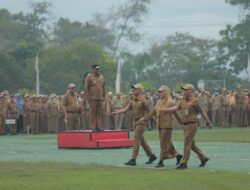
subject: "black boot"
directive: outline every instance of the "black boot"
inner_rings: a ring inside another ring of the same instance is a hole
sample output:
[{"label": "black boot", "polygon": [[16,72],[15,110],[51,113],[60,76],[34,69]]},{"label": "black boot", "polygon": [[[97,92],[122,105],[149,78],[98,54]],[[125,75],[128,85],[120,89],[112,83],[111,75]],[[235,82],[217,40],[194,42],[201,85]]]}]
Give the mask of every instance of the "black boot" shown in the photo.
[{"label": "black boot", "polygon": [[199,167],[204,167],[209,160],[209,158],[204,159],[202,162],[201,160],[201,165],[200,163]]},{"label": "black boot", "polygon": [[127,162],[125,162],[125,165],[134,166],[136,166],[136,162],[135,159],[131,159]]},{"label": "black boot", "polygon": [[163,161],[160,160],[156,166],[155,167],[155,168],[159,168],[164,167]]},{"label": "black boot", "polygon": [[179,154],[176,156],[176,165],[179,165],[181,160],[183,157],[183,155]]},{"label": "black boot", "polygon": [[175,168],[178,169],[182,169],[180,170],[184,169],[187,169],[187,165],[183,163],[182,163],[177,167]]},{"label": "black boot", "polygon": [[145,164],[150,164],[154,162],[157,158],[154,154],[150,156],[149,159]]}]

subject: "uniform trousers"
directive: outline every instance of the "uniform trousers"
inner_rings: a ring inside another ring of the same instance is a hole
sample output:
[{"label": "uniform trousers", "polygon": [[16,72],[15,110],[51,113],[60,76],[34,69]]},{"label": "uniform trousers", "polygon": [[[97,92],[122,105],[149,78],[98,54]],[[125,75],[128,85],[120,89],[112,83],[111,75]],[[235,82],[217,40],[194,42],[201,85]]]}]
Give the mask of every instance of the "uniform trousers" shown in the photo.
[{"label": "uniform trousers", "polygon": [[205,160],[207,158],[203,153],[201,150],[196,144],[194,139],[197,131],[197,124],[194,123],[194,124],[185,125],[184,128],[184,154],[181,163],[186,164],[188,163],[190,157],[191,151],[192,150],[196,153],[201,161]]},{"label": "uniform trousers", "polygon": [[30,112],[30,129],[32,134],[36,134],[39,133],[39,113],[37,112]]},{"label": "uniform trousers", "polygon": [[65,130],[80,130],[80,114],[78,113],[68,113],[67,122],[65,126]]},{"label": "uniform trousers", "polygon": [[89,100],[89,127],[92,129],[101,127],[100,126],[101,115],[103,110],[102,111],[103,107],[102,109],[103,104],[102,106],[103,101],[101,100]]},{"label": "uniform trousers", "polygon": [[5,133],[5,118],[0,116],[0,135],[4,135]]},{"label": "uniform trousers", "polygon": [[235,107],[235,124],[238,126],[243,126],[244,116],[243,104],[236,104]]},{"label": "uniform trousers", "polygon": [[161,148],[160,153],[160,160],[163,161],[163,160],[173,158],[177,156],[178,154],[178,153],[175,149],[172,143],[172,128],[161,128],[157,131],[159,131],[160,147]]},{"label": "uniform trousers", "polygon": [[48,119],[48,132],[57,132],[58,130],[58,124],[59,120],[58,116],[50,116]]},{"label": "uniform trousers", "polygon": [[132,159],[136,159],[138,155],[140,147],[140,144],[147,155],[148,157],[152,155],[153,155],[152,149],[150,147],[146,141],[143,135],[145,128],[145,123],[143,124],[138,124],[134,125],[134,132],[135,130],[134,139],[134,143],[132,155]]}]

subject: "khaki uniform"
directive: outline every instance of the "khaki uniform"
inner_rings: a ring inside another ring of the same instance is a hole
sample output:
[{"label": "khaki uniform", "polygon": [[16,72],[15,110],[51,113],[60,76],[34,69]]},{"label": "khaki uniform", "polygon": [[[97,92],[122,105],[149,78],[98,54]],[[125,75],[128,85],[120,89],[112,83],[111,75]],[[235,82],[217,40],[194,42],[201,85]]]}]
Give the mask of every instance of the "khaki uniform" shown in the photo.
[{"label": "khaki uniform", "polygon": [[98,128],[100,127],[100,123],[101,115],[103,111],[103,102],[105,95],[105,83],[104,76],[100,74],[98,75],[92,73],[88,75],[85,80],[85,87],[86,99],[88,100],[89,106],[89,127],[92,129]]},{"label": "khaki uniform", "polygon": [[[173,115],[173,113],[169,113],[165,112],[166,113],[160,113],[160,111],[157,111],[157,107],[155,107],[144,117],[146,121],[147,120],[149,119],[153,116],[156,116],[156,126],[158,130],[159,133],[160,145],[161,150],[160,155],[160,160],[163,161],[163,160],[176,157],[179,153],[175,150],[175,148],[172,143],[172,132],[175,122]],[[175,105],[175,103],[173,100],[169,100],[171,101],[168,101],[167,105],[161,106],[158,108],[167,108],[171,107]],[[161,105],[161,99],[159,99],[156,105]]]},{"label": "khaki uniform", "polygon": [[80,128],[80,121],[81,107],[80,102],[76,93],[73,93],[73,94],[68,91],[64,96],[63,101],[63,105],[65,106],[67,114],[67,122],[65,126],[65,129],[68,130],[79,130]]},{"label": "khaki uniform", "polygon": [[[209,99],[208,95],[203,92],[202,93],[198,95],[199,103],[200,107],[202,108],[204,112],[208,113]],[[204,118],[201,117],[199,120],[200,124],[199,122],[200,126],[204,127],[205,125],[206,127],[206,123],[204,119]]]},{"label": "khaki uniform", "polygon": [[189,101],[185,100],[185,99],[180,102],[179,107],[182,110],[181,115],[181,120],[183,124],[184,132],[184,153],[183,158],[181,162],[183,164],[187,164],[190,157],[191,151],[192,150],[196,153],[201,161],[203,161],[207,159],[207,158],[199,148],[196,144],[194,139],[197,131],[197,115],[201,113],[202,111],[201,106],[200,108],[198,100],[196,97],[192,96]]},{"label": "khaki uniform", "polygon": [[9,124],[8,127],[10,133],[12,134],[16,134],[17,127],[17,123],[16,123],[18,115],[18,109],[16,103],[14,101],[10,101],[7,105],[7,117],[5,118],[10,119],[11,119],[15,120],[15,124]]},{"label": "khaki uniform", "polygon": [[48,131],[48,119],[46,111],[46,101],[43,97],[43,99],[40,103],[39,101],[40,108],[39,115],[39,131],[42,133],[47,133]]},{"label": "khaki uniform", "polygon": [[243,115],[244,121],[244,126],[249,126],[250,124],[250,105],[249,98],[249,94],[247,93],[244,98],[243,108],[244,110],[244,117]]},{"label": "khaki uniform", "polygon": [[32,99],[29,103],[28,109],[30,113],[30,129],[32,134],[38,134],[40,132],[39,129],[39,119],[40,105],[35,98],[32,98]]},{"label": "khaki uniform", "polygon": [[49,100],[47,103],[46,108],[46,112],[48,120],[48,132],[57,132],[58,128],[59,112],[59,110],[57,102],[53,100]]},{"label": "khaki uniform", "polygon": [[[133,130],[133,118],[132,111],[131,110],[127,111],[124,115],[124,128],[128,129],[129,130]],[[131,96],[128,96],[125,102],[125,105],[127,105],[130,101],[132,98]]]},{"label": "khaki uniform", "polygon": [[65,117],[63,108],[63,104],[62,100],[58,100],[58,114],[59,114],[58,118],[59,116],[58,121],[58,128],[57,126],[58,131],[62,131],[65,130]]},{"label": "khaki uniform", "polygon": [[29,128],[30,124],[30,112],[28,110],[29,100],[25,100],[23,104],[23,108],[24,120],[24,132],[27,132]]},{"label": "khaki uniform", "polygon": [[[119,98],[117,97],[114,98],[112,103],[113,105],[113,110],[116,111],[122,108],[124,104],[124,101],[121,96]],[[123,124],[124,116],[124,114],[118,114],[120,115],[115,115],[114,118],[115,122],[114,129],[121,129]]]},{"label": "khaki uniform", "polygon": [[115,129],[115,116],[111,115],[111,111],[112,113],[114,109],[113,107],[113,103],[112,98],[114,97],[107,97],[105,103],[106,101],[105,108],[108,115],[107,120],[107,128],[113,130]]},{"label": "khaki uniform", "polygon": [[212,120],[214,124],[214,125],[219,126],[221,124],[220,119],[221,118],[220,115],[221,111],[220,113],[221,107],[221,99],[219,95],[220,94],[215,94],[211,97],[211,101],[212,115]]},{"label": "khaki uniform", "polygon": [[5,133],[5,126],[6,112],[6,106],[3,98],[0,98],[0,135],[4,135]]},{"label": "khaki uniform", "polygon": [[230,107],[229,100],[225,92],[224,91],[224,95],[223,92],[220,96],[219,95],[221,104],[220,115],[220,122],[222,127],[228,127],[229,125],[229,117]]},{"label": "khaki uniform", "polygon": [[146,105],[144,97],[141,96],[129,102],[129,107],[132,111],[133,119],[133,127],[135,132],[134,137],[134,143],[132,155],[132,159],[136,159],[138,155],[140,146],[141,145],[148,157],[152,156],[153,154],[152,150],[144,138],[143,134],[145,129],[145,122],[139,122],[139,119],[143,117],[149,110],[147,106]]},{"label": "khaki uniform", "polygon": [[245,95],[242,89],[237,89],[237,91],[235,95],[235,124],[238,126],[243,126],[244,116],[244,111],[243,107],[244,99]]},{"label": "khaki uniform", "polygon": [[87,128],[87,125],[89,121],[88,117],[89,119],[89,108],[88,103],[84,97],[82,97],[81,100],[81,104],[82,112],[80,118],[80,123],[81,129]]}]

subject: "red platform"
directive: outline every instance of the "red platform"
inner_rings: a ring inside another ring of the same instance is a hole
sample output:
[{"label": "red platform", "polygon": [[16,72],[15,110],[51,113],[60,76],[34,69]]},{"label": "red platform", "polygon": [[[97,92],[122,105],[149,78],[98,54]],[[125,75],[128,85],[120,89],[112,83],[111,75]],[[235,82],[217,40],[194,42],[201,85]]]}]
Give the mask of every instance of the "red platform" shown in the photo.
[{"label": "red platform", "polygon": [[133,145],[133,140],[129,139],[129,133],[128,131],[114,130],[96,131],[86,130],[74,130],[70,131],[62,131],[57,133],[58,141],[58,148],[72,148],[91,149],[96,148],[100,149],[105,148],[113,148],[132,147]]}]

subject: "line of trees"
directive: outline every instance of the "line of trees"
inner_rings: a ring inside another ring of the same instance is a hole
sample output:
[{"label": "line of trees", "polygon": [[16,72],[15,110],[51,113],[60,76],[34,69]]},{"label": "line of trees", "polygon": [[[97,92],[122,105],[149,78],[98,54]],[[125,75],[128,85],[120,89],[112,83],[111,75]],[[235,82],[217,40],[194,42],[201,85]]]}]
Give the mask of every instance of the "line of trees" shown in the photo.
[{"label": "line of trees", "polygon": [[121,63],[121,91],[127,92],[131,84],[139,81],[143,83],[147,89],[152,90],[163,84],[167,84],[173,89],[185,82],[196,84],[199,79],[208,80],[225,80],[228,88],[234,88],[239,81],[249,88],[247,80],[240,79],[239,74],[246,70],[247,62],[247,55],[250,51],[250,2],[242,0],[225,0],[233,6],[241,6],[244,11],[244,15],[237,25],[233,26],[228,25],[224,30],[220,31],[222,39],[218,41],[214,40],[197,38],[187,33],[176,33],[167,37],[160,43],[154,43],[147,52],[137,53],[130,51],[127,45],[143,40],[143,35],[137,31],[137,27],[146,15],[151,2],[150,0],[128,0],[117,8],[104,13],[98,13],[94,15],[93,20],[85,23],[70,20],[66,18],[60,18],[51,25],[50,2],[38,2],[30,4],[32,11],[26,14],[22,12],[14,14],[5,9],[0,9],[0,74],[1,78],[0,91],[7,89],[11,92],[33,93],[35,88],[35,74],[34,65],[36,52],[39,52],[41,92],[45,94],[53,92],[64,94],[68,83],[73,82],[80,88],[84,74],[90,71],[92,64],[101,64],[102,71],[106,77],[107,90],[115,91],[115,81],[117,81],[117,65]]}]

